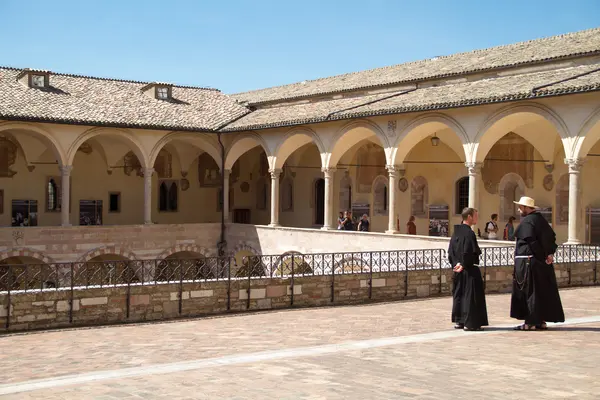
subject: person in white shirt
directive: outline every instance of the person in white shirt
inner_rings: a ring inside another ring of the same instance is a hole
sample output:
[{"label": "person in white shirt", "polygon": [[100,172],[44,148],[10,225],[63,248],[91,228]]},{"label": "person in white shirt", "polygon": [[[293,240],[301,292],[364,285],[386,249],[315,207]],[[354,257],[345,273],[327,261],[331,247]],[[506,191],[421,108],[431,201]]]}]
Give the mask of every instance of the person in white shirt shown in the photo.
[{"label": "person in white shirt", "polygon": [[493,214],[491,215],[491,219],[490,221],[486,223],[485,231],[487,235],[488,240],[497,240],[498,238],[498,226],[497,224],[498,214]]}]

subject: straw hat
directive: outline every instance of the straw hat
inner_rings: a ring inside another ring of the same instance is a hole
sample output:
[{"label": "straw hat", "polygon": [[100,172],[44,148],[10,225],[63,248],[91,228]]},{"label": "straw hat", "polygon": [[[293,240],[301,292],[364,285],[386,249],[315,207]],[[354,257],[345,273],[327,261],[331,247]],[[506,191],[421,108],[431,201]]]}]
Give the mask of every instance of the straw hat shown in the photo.
[{"label": "straw hat", "polygon": [[525,207],[536,208],[534,199],[524,196],[522,197],[521,197],[519,201],[514,201],[515,204],[525,206]]}]

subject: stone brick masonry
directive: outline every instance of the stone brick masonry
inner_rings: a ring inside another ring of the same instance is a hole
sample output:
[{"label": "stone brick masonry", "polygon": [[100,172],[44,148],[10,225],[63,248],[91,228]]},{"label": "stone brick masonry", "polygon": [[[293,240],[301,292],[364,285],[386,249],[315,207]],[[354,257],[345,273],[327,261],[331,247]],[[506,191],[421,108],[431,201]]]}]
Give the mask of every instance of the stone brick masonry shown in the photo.
[{"label": "stone brick masonry", "polygon": [[[452,282],[452,270],[427,270],[319,276],[297,276],[293,278],[247,279],[187,283],[161,284],[142,286],[55,290],[49,290],[25,293],[19,292],[0,294],[0,329],[4,331],[21,331],[64,327],[159,320],[254,310],[265,310],[292,307],[306,307],[398,300],[409,298],[450,295]],[[597,266],[593,261],[573,264],[555,264],[557,279],[561,287],[597,285]],[[486,280],[487,293],[510,292],[512,285],[512,267],[489,267],[483,270]]]}]

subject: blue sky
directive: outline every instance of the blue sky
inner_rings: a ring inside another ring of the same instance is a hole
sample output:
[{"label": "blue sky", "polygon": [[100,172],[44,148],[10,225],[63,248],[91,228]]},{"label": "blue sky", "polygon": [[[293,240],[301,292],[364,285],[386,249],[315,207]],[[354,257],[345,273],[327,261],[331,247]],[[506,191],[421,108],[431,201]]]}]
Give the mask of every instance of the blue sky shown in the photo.
[{"label": "blue sky", "polygon": [[147,81],[163,81],[186,85],[216,87],[227,93],[233,93],[383,66],[558,34],[600,26],[600,0],[555,1],[551,0],[458,1],[344,0],[263,1],[144,0],[0,0],[0,65],[48,69],[52,71]]}]

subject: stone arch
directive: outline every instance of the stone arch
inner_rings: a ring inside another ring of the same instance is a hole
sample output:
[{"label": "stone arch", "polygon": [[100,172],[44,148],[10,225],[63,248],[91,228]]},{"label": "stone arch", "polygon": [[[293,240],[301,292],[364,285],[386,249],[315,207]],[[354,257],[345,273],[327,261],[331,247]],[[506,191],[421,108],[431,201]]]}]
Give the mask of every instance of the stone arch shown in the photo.
[{"label": "stone arch", "polygon": [[569,174],[568,173],[561,175],[556,184],[555,190],[556,196],[556,210],[554,214],[556,215],[555,220],[556,225],[564,225],[568,223],[569,209]]},{"label": "stone arch", "polygon": [[246,133],[240,135],[235,138],[227,150],[225,158],[225,169],[232,169],[236,161],[244,154],[256,146],[261,146],[265,153],[268,159],[272,156],[268,146],[263,137],[255,133],[252,132]]},{"label": "stone arch", "polygon": [[[540,117],[552,126],[561,139],[568,139],[570,136],[569,131],[565,123],[560,116],[549,107],[535,103],[523,103],[504,107],[494,113],[486,119],[477,132],[469,152],[468,161],[477,162],[482,162],[495,143],[507,133],[507,130],[503,130],[491,131],[500,121],[527,115],[535,117]],[[535,143],[531,142],[530,138],[524,138],[534,145],[543,158],[550,159],[554,153],[554,140],[550,149],[540,148],[540,143]],[[565,148],[565,154],[570,154],[569,150]],[[548,143],[547,138],[544,142]]]},{"label": "stone arch", "polygon": [[388,203],[387,205],[388,197],[388,179],[384,176],[380,175],[375,178],[372,185],[373,199],[373,216],[381,216],[388,215]]},{"label": "stone arch", "polygon": [[326,152],[326,149],[317,133],[310,128],[302,127],[300,128],[294,128],[288,131],[277,145],[274,152],[274,160],[271,166],[275,169],[279,169],[283,168],[285,162],[292,153],[301,147],[312,142],[316,145],[321,155],[321,162],[323,166],[323,157]]},{"label": "stone arch", "polygon": [[180,252],[185,252],[196,253],[206,258],[208,257],[212,257],[216,256],[216,253],[207,249],[203,247],[198,246],[194,244],[179,244],[165,250],[156,258],[160,260],[164,260],[168,257]]},{"label": "stone arch", "polygon": [[389,153],[388,151],[390,146],[387,138],[382,129],[376,124],[368,120],[355,120],[341,127],[336,133],[330,143],[328,154],[323,157],[322,163],[324,167],[335,167],[347,150],[364,140],[370,137],[375,136],[382,148],[384,148],[386,156],[386,163],[389,163]]},{"label": "stone arch", "polygon": [[100,135],[109,135],[115,137],[117,137],[127,143],[138,159],[143,168],[148,168],[154,165],[149,162],[149,158],[146,154],[142,145],[132,132],[126,129],[118,128],[112,128],[96,127],[88,130],[79,135],[70,147],[67,153],[67,159],[68,165],[72,165],[77,151],[82,144],[88,140]]},{"label": "stone arch", "polygon": [[116,245],[112,245],[110,246],[104,246],[93,249],[87,252],[78,258],[77,262],[85,263],[96,257],[100,256],[109,255],[117,255],[125,258],[131,261],[135,261],[139,259],[132,251]]},{"label": "stone arch", "polygon": [[462,125],[454,119],[442,113],[432,113],[417,117],[412,120],[402,129],[395,142],[391,151],[390,165],[402,164],[412,149],[424,139],[436,132],[442,142],[452,149],[462,161],[466,161],[467,158],[465,149],[469,142],[468,134]]},{"label": "stone arch", "polygon": [[[203,151],[209,154],[215,161],[220,169],[221,165],[221,152],[219,146],[213,138],[207,134],[201,133],[196,133],[192,134],[188,132],[181,132],[173,131],[162,137],[154,146],[149,157],[149,165],[155,166],[154,165],[161,150],[175,141],[185,142],[191,144],[199,150],[194,153],[192,159],[189,163],[198,157],[198,153]],[[177,146],[173,146],[182,164],[188,164],[188,162],[182,161],[190,157],[181,153],[187,149],[182,149]],[[189,165],[185,165],[185,169],[189,167]],[[184,165],[181,165],[182,169],[184,169]]]},{"label": "stone arch", "polygon": [[600,139],[600,107],[592,112],[582,125],[573,143],[573,149],[571,153],[572,158],[582,158],[586,156],[592,148]]},{"label": "stone arch", "polygon": [[340,260],[334,263],[334,270],[335,274],[343,274],[362,273],[370,271],[370,266],[368,261],[364,259],[361,254],[356,254],[354,255],[346,255]]},{"label": "stone arch", "polygon": [[294,275],[312,274],[313,270],[307,261],[308,257],[306,257],[301,253],[294,250],[284,252],[281,256],[276,258],[271,267],[272,270],[271,275],[275,277],[280,275],[282,276],[291,275],[293,264],[294,271]]},{"label": "stone arch", "polygon": [[40,126],[33,124],[22,122],[0,122],[0,133],[5,132],[4,134],[11,136],[19,145],[23,153],[27,155],[26,151],[17,138],[13,135],[5,131],[14,130],[23,131],[30,134],[33,133],[34,137],[41,140],[54,154],[59,164],[59,166],[68,165],[68,157],[54,137],[47,130]]},{"label": "stone arch", "polygon": [[498,186],[498,192],[500,199],[499,222],[508,222],[509,217],[513,216],[517,219],[519,218],[518,209],[514,202],[519,200],[521,196],[524,196],[526,192],[526,186],[522,177],[515,173],[511,172],[504,175],[501,179]]},{"label": "stone arch", "polygon": [[41,261],[46,264],[53,264],[57,262],[52,258],[43,252],[31,248],[25,247],[15,248],[1,252],[0,253],[0,262],[6,259],[14,257],[27,257],[36,259]]}]

